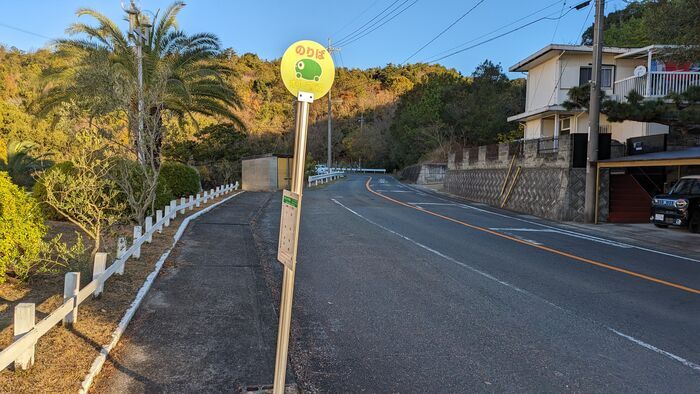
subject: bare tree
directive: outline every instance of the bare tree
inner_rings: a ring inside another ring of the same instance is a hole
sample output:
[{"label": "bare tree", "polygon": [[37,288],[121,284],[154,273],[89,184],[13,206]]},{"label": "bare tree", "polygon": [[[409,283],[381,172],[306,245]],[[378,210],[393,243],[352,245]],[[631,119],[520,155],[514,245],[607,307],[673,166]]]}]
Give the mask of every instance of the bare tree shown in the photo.
[{"label": "bare tree", "polygon": [[71,159],[72,167],[71,171],[48,171],[42,178],[46,191],[46,202],[60,214],[76,225],[88,236],[94,240],[94,246],[91,253],[93,257],[100,250],[102,237],[106,230],[119,220],[120,215],[124,208],[118,201],[119,191],[109,175],[114,162],[105,156],[107,148],[106,141],[93,132],[85,131],[78,134],[75,141],[80,152]]}]

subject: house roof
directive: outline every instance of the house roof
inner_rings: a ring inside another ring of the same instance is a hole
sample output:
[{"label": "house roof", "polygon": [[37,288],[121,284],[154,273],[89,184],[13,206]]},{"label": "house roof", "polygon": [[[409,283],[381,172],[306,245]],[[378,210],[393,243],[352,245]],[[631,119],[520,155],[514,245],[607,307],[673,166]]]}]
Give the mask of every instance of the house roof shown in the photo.
[{"label": "house roof", "polygon": [[600,160],[598,163],[600,168],[619,167],[638,167],[657,166],[680,165],[696,165],[700,164],[700,147],[686,148],[688,149],[667,151],[628,156],[605,160]]},{"label": "house roof", "polygon": [[[560,52],[589,53],[592,53],[592,46],[557,44],[550,44],[524,59],[509,68],[509,72],[523,72],[527,71],[535,65],[556,55]],[[631,51],[633,48],[604,47],[602,52],[621,55]]]},{"label": "house roof", "polygon": [[568,110],[561,105],[551,105],[542,107],[515,115],[511,116],[507,118],[508,122],[529,120],[531,118],[535,118],[542,117],[542,115],[547,115],[557,113],[570,113],[583,112],[581,111],[572,111]]},{"label": "house roof", "polygon": [[668,48],[676,48],[679,46],[673,45],[651,45],[641,48],[633,48],[626,52],[615,57],[617,59],[625,59],[642,58],[646,58],[649,51],[655,52],[653,50],[661,51]]}]

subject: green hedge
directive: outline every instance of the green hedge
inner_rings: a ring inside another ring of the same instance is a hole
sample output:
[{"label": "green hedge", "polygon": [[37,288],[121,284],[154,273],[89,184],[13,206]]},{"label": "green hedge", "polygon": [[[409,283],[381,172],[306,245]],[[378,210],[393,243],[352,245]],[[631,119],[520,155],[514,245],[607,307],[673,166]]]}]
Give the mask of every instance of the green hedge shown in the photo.
[{"label": "green hedge", "polygon": [[163,178],[174,197],[187,197],[191,195],[194,195],[201,190],[201,183],[198,171],[193,167],[177,162],[166,162],[161,165],[160,176]]},{"label": "green hedge", "polygon": [[[60,214],[53,208],[46,203],[46,189],[41,177],[40,177],[34,185],[32,189],[32,195],[35,200],[39,202],[41,210],[46,219],[58,221],[68,220]],[[73,164],[70,162],[62,162],[56,164],[48,169],[46,173],[53,171],[60,171],[67,174],[73,171]]]},{"label": "green hedge", "polygon": [[43,244],[43,239],[47,231],[41,209],[35,200],[11,181],[9,175],[5,172],[0,172],[0,284],[5,281],[7,273],[11,272],[20,279],[26,279],[34,267],[40,260]]}]

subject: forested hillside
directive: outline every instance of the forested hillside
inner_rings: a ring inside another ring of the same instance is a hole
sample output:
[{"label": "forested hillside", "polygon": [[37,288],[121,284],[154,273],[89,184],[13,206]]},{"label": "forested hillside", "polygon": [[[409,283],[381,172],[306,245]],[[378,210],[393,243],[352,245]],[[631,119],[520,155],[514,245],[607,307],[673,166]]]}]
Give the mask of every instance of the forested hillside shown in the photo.
[{"label": "forested hillside", "polygon": [[[422,160],[443,160],[451,144],[465,145],[494,142],[501,138],[517,136],[517,126],[504,121],[508,115],[519,112],[524,104],[524,81],[509,81],[499,66],[486,62],[470,77],[438,65],[417,64],[360,70],[338,67],[332,93],[334,160],[340,163],[360,163],[393,169]],[[165,126],[163,155],[167,158],[200,166],[205,177],[217,178],[239,170],[239,159],[244,156],[271,152],[290,153],[294,120],[293,101],[281,82],[278,61],[266,61],[251,53],[240,55],[229,49],[220,54],[220,61],[233,71],[225,76],[240,98],[242,107],[234,111],[244,124],[245,129],[216,116],[194,115],[192,119],[183,123],[171,118],[164,119]],[[67,159],[73,151],[71,135],[90,122],[127,141],[127,126],[119,116],[102,116],[99,120],[70,115],[71,105],[47,117],[37,116],[36,100],[45,86],[44,75],[48,69],[63,67],[65,59],[46,49],[31,53],[0,46],[0,152],[5,152],[5,145],[12,140],[29,140],[35,142],[42,153],[51,153],[55,162]],[[323,98],[312,105],[310,118],[309,154],[314,161],[326,162],[327,100]]]}]

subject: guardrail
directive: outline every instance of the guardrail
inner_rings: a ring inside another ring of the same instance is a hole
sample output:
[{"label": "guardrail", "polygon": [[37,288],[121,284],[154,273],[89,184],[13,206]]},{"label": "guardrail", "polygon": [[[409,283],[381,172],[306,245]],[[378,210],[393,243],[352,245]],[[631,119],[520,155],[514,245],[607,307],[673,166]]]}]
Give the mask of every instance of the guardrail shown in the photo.
[{"label": "guardrail", "polygon": [[169,226],[171,220],[176,219],[178,212],[183,215],[187,209],[191,210],[212,199],[239,189],[239,183],[223,185],[188,198],[181,198],[178,206],[177,200],[173,200],[162,210],[156,210],[156,222],[153,224],[153,216],[146,217],[144,233],[141,226],[134,226],[133,232],[134,236],[132,245],[127,250],[125,240],[120,237],[116,258],[108,268],[106,267],[107,259],[107,253],[101,252],[96,255],[93,264],[92,281],[80,290],[80,272],[69,272],[65,274],[64,291],[64,303],[39,322],[35,324],[35,303],[21,303],[16,306],[14,312],[14,342],[0,352],[0,371],[14,362],[16,370],[27,370],[34,362],[35,347],[38,340],[57,324],[62,321],[67,325],[71,325],[78,320],[78,306],[91,296],[98,297],[104,290],[104,284],[114,274],[123,274],[125,265],[130,257],[139,258],[141,246],[145,243],[150,243],[155,232],[162,232],[163,227]]},{"label": "guardrail", "polygon": [[339,167],[337,168],[332,168],[331,171],[336,172],[345,172],[366,173],[386,173],[386,169],[381,169],[363,168],[343,167]]},{"label": "guardrail", "polygon": [[328,174],[313,175],[308,177],[308,186],[314,186],[320,183],[322,184],[345,176],[344,172],[332,172]]}]

